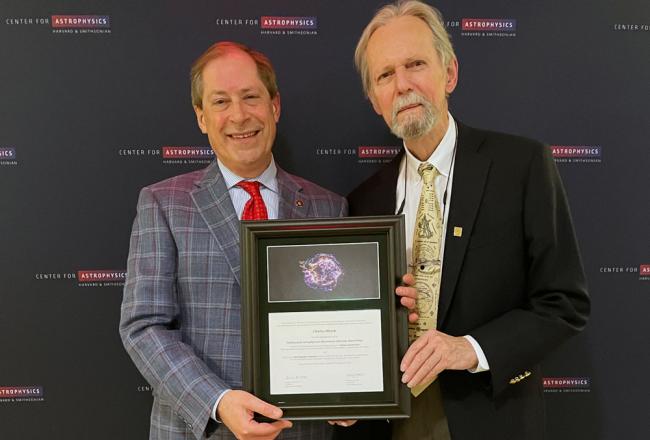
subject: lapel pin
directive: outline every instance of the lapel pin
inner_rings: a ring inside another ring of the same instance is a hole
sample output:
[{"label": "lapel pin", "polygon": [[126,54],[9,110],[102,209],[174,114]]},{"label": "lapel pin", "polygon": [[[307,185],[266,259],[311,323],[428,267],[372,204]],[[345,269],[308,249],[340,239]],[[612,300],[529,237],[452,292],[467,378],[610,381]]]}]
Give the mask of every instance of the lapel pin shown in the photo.
[{"label": "lapel pin", "polygon": [[462,233],[463,231],[462,227],[455,226],[453,230],[453,233],[454,237],[462,237]]},{"label": "lapel pin", "polygon": [[298,207],[303,207],[304,203],[302,200],[299,199],[295,201],[295,206]]}]

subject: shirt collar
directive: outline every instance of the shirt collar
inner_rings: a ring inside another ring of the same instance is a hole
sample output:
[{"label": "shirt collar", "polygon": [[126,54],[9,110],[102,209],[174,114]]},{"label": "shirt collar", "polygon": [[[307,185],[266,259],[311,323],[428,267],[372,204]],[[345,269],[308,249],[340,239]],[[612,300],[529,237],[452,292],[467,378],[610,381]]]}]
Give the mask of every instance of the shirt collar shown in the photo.
[{"label": "shirt collar", "polygon": [[[448,113],[448,119],[449,121],[447,130],[445,134],[437,147],[426,161],[436,167],[440,174],[448,178],[452,162],[457,135],[456,124],[450,113]],[[418,172],[418,168],[422,162],[413,155],[404,145],[407,168],[407,176],[414,178],[420,179]]]},{"label": "shirt collar", "polygon": [[269,165],[259,176],[252,178],[243,178],[237,175],[230,170],[217,158],[217,163],[222,174],[227,187],[230,190],[242,180],[251,181],[258,181],[265,187],[277,193],[278,192],[277,175],[277,169],[273,156]]}]

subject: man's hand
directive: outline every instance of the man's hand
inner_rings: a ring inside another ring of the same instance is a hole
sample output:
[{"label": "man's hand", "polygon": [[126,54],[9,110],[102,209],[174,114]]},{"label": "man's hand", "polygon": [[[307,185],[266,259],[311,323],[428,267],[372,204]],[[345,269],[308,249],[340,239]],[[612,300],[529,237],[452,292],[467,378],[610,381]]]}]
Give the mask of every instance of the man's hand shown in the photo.
[{"label": "man's hand", "polygon": [[351,426],[357,422],[357,420],[328,420],[328,423],[331,425],[336,425],[340,426],[347,427]]},{"label": "man's hand", "polygon": [[292,423],[287,420],[278,420],[272,423],[262,423],[254,421],[254,412],[273,419],[279,419],[282,415],[282,410],[257,398],[253,395],[247,392],[239,390],[232,390],[225,393],[217,408],[217,412],[220,419],[237,438],[241,440],[254,439],[258,440],[267,439],[275,439],[283,429],[292,427]]},{"label": "man's hand", "polygon": [[403,285],[396,288],[395,293],[402,298],[400,298],[400,303],[410,311],[408,318],[410,323],[415,323],[418,319],[418,314],[416,310],[417,292],[414,286],[415,284],[415,277],[411,274],[407,273],[402,277]]},{"label": "man's hand", "polygon": [[466,338],[451,336],[435,330],[428,330],[414,341],[407,351],[400,365],[400,370],[404,373],[401,380],[410,388],[429,381],[435,378],[444,370],[464,370],[476,368],[478,359],[472,346]]}]

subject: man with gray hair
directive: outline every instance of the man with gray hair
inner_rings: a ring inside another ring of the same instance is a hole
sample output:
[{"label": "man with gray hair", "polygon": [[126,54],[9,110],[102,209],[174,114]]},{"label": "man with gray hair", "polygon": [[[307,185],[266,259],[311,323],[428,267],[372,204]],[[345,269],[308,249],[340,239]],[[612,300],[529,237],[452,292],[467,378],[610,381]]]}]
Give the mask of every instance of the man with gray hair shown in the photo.
[{"label": "man with gray hair", "polygon": [[393,133],[404,140],[404,152],[348,195],[351,215],[405,214],[410,274],[405,279],[417,289],[401,288],[402,304],[414,310],[409,331],[411,345],[401,361],[402,380],[412,391],[412,416],[387,430],[383,422],[363,423],[338,433],[342,437],[392,437],[398,439],[544,439],[544,409],[540,361],[558,345],[584,328],[589,314],[590,303],[566,197],[549,149],[539,142],[515,136],[471,128],[454,119],[448,110],[448,99],[458,82],[458,63],[439,11],[423,3],[411,0],[388,5],[379,10],[363,32],[354,56],[366,93],[375,111],[382,116]]}]

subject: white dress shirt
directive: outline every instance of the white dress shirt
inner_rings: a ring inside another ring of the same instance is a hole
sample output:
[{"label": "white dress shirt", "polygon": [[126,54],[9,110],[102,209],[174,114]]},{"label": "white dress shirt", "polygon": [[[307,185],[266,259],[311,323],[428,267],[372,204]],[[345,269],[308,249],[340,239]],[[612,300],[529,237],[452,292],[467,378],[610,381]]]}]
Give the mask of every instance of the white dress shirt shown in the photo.
[{"label": "white dress shirt", "polygon": [[[423,183],[418,171],[421,162],[405,147],[405,155],[401,162],[396,190],[396,212],[405,214],[406,232],[406,248],[407,262],[410,268],[412,261],[412,251],[414,231],[418,206]],[[443,212],[443,233],[440,252],[443,256],[441,263],[441,271],[444,264],[444,253],[449,207],[451,203],[457,132],[456,124],[452,116],[448,112],[449,122],[447,130],[440,143],[431,155],[426,161],[436,167],[439,172],[434,181],[435,188],[438,199],[439,205]],[[473,347],[478,359],[478,366],[469,372],[475,373],[489,370],[489,365],[486,356],[477,341],[471,335],[464,335]]]},{"label": "white dress shirt", "polygon": [[245,205],[251,197],[247,191],[237,185],[241,180],[250,181],[257,181],[261,183],[260,192],[266,206],[268,217],[270,219],[277,219],[279,206],[279,194],[277,178],[277,168],[272,156],[270,164],[259,176],[252,178],[243,178],[237,175],[230,170],[221,162],[217,159],[218,166],[224,178],[231,199],[238,217],[240,220]]}]

